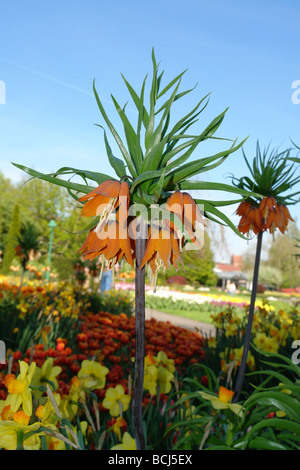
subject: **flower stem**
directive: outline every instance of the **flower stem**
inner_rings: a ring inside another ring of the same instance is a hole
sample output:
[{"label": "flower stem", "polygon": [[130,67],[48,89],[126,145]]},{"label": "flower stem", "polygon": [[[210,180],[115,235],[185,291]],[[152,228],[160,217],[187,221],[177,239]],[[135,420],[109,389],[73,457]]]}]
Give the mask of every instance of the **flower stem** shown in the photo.
[{"label": "flower stem", "polygon": [[145,342],[145,267],[139,269],[145,252],[146,240],[144,229],[145,225],[141,219],[140,221],[140,229],[136,241],[136,265],[135,288],[135,372],[132,405],[133,423],[137,450],[145,450],[145,440],[143,426],[142,409],[144,374]]},{"label": "flower stem", "polygon": [[253,320],[255,307],[255,303],[257,291],[258,278],[260,261],[262,241],[263,232],[259,232],[257,237],[257,241],[255,261],[254,267],[251,297],[248,320],[244,340],[244,344],[242,357],[237,379],[235,387],[235,394],[232,402],[237,402],[240,394],[244,379],[247,360],[248,353],[249,351]]}]

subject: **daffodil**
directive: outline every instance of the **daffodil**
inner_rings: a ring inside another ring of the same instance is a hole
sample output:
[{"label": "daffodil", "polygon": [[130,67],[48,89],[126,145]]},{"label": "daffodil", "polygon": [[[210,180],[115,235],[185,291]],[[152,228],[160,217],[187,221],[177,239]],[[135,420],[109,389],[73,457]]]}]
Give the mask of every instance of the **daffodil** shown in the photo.
[{"label": "daffodil", "polygon": [[160,393],[164,393],[165,394],[169,393],[172,387],[171,381],[172,382],[174,378],[174,374],[164,367],[158,367],[158,372],[157,379]]},{"label": "daffodil", "polygon": [[55,391],[58,387],[57,376],[61,373],[62,369],[60,366],[53,366],[54,359],[52,357],[48,357],[43,364],[41,368],[36,367],[32,380],[32,385],[38,386],[43,385],[50,384]]},{"label": "daffodil", "polygon": [[[38,422],[28,426],[27,418],[24,423],[24,421],[20,415],[15,415],[16,420],[0,421],[0,448],[7,450],[16,450],[18,446],[18,436],[23,436],[22,448],[25,450],[38,450],[40,447],[40,434],[36,433],[32,434],[31,433],[35,431],[39,432],[38,431],[41,425]],[[30,435],[26,439],[26,433],[30,433]]]},{"label": "daffodil", "polygon": [[159,365],[161,365],[167,368],[169,372],[173,373],[174,371],[175,373],[175,368],[174,359],[169,359],[167,355],[164,351],[159,351],[156,357],[155,355],[154,358],[155,362]]},{"label": "daffodil", "polygon": [[208,393],[201,391],[199,393],[203,399],[210,401],[214,409],[218,410],[225,409],[230,409],[234,413],[241,416],[242,412],[242,406],[236,403],[231,403],[232,397],[233,399],[234,392],[229,390],[221,385],[220,387],[218,396]]},{"label": "daffodil", "polygon": [[13,412],[17,412],[22,404],[23,409],[27,416],[31,416],[32,412],[32,391],[30,386],[34,372],[36,367],[36,363],[32,362],[30,366],[24,361],[19,361],[20,368],[20,372],[17,378],[10,376],[6,382],[8,392],[11,396],[11,408]]},{"label": "daffodil", "polygon": [[149,391],[149,392],[152,396],[156,395],[157,391],[157,378],[158,372],[157,367],[153,364],[146,364],[144,370],[144,389]]},{"label": "daffodil", "polygon": [[134,438],[132,438],[128,432],[125,432],[123,437],[122,439],[122,443],[112,447],[111,450],[136,450],[136,443]]},{"label": "daffodil", "polygon": [[115,421],[113,424],[110,429],[112,429],[114,433],[116,433],[120,442],[121,439],[121,428],[125,427],[127,424],[123,417],[121,417],[119,416]]},{"label": "daffodil", "polygon": [[78,373],[78,378],[82,379],[85,387],[91,390],[98,389],[103,389],[105,385],[106,380],[106,376],[109,372],[108,368],[105,367],[95,361],[84,360],[81,365],[81,368]]},{"label": "daffodil", "polygon": [[109,409],[111,416],[116,417],[121,415],[121,413],[126,411],[129,407],[131,399],[130,395],[125,394],[124,389],[122,385],[118,384],[115,388],[110,387],[106,392],[105,397],[102,403],[103,407]]},{"label": "daffodil", "polygon": [[71,388],[68,395],[64,395],[61,400],[59,405],[59,409],[63,416],[71,422],[74,417],[78,411],[78,404],[79,400],[84,403],[85,399],[85,394],[82,388],[82,381],[77,377],[73,377],[71,380]]},{"label": "daffodil", "polygon": [[262,332],[258,332],[255,337],[253,341],[256,346],[263,351],[270,352],[274,352],[276,353],[278,351],[279,345],[278,341],[274,338],[268,336],[264,333]]},{"label": "daffodil", "polygon": [[[35,413],[39,420],[45,425],[49,423],[53,423],[55,424],[58,418],[56,417],[56,413],[52,403],[49,397],[47,397],[45,404],[42,404],[38,406]],[[59,407],[61,401],[61,397],[59,393],[55,393],[53,394],[56,404],[57,402],[57,407]]]}]

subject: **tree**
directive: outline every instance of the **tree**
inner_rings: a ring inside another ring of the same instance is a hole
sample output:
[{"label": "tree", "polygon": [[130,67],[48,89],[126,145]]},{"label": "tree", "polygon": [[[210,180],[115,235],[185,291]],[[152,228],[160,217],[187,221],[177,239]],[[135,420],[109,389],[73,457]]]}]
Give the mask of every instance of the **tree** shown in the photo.
[{"label": "tree", "polygon": [[19,258],[22,268],[22,272],[19,289],[21,288],[23,281],[24,275],[26,271],[29,260],[37,256],[40,248],[40,232],[32,222],[26,222],[21,225],[21,229],[17,239],[16,253]]},{"label": "tree", "polygon": [[272,266],[264,265],[263,264],[260,268],[258,282],[259,280],[259,283],[263,284],[271,288],[279,289],[282,285],[283,280],[283,276],[281,270]]},{"label": "tree", "polygon": [[300,237],[300,233],[295,224],[292,224],[288,234],[279,234],[269,249],[269,255],[267,265],[277,269],[281,272],[282,280],[281,287],[286,287],[293,288],[300,285],[300,280],[299,259],[295,256],[299,254],[299,248],[295,245],[297,244],[296,239]]},{"label": "tree", "polygon": [[20,230],[20,208],[18,204],[16,204],[13,211],[10,227],[5,239],[4,251],[2,267],[2,274],[8,274],[11,264],[16,255],[16,247],[18,242],[18,238]]}]

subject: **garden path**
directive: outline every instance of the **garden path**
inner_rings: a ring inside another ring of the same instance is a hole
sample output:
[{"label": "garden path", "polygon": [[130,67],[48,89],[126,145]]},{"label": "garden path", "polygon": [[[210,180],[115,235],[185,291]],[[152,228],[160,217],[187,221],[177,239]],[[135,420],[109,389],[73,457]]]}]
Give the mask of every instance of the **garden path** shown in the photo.
[{"label": "garden path", "polygon": [[170,322],[176,326],[184,328],[190,330],[194,331],[196,330],[200,332],[204,336],[210,337],[215,335],[215,328],[213,325],[200,322],[191,319],[157,311],[150,308],[146,308],[145,316],[147,320],[153,318],[159,321]]}]

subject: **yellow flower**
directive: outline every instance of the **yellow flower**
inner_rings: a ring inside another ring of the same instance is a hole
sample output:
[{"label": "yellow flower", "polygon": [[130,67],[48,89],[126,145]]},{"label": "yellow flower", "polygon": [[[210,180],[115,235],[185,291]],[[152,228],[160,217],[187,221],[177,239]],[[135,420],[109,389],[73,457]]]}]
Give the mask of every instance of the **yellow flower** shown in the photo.
[{"label": "yellow flower", "polygon": [[119,440],[121,440],[121,428],[127,425],[126,421],[122,417],[118,417],[115,422],[112,426],[111,428],[117,435]]},{"label": "yellow flower", "polygon": [[[53,420],[54,424],[57,421],[56,414],[55,410],[51,401],[49,397],[47,397],[47,402],[43,405],[39,405],[35,413],[39,420],[45,425],[46,422],[52,422]],[[59,407],[61,401],[61,397],[59,393],[54,393],[53,395],[58,407]]]},{"label": "yellow flower", "polygon": [[148,390],[149,392],[152,396],[156,395],[157,391],[157,377],[158,373],[157,368],[154,364],[148,365],[146,363],[144,371],[144,389]]},{"label": "yellow flower", "polygon": [[105,367],[95,361],[84,360],[81,365],[81,368],[78,373],[78,378],[83,379],[85,387],[91,390],[96,389],[103,389],[105,385],[106,379],[106,375],[108,374],[109,370]]},{"label": "yellow flower", "polygon": [[216,348],[217,344],[216,339],[215,337],[209,337],[208,340],[208,346],[211,348]]},{"label": "yellow flower", "polygon": [[120,415],[128,409],[131,398],[129,395],[126,395],[123,386],[119,384],[114,388],[110,387],[106,392],[105,397],[102,404],[104,408],[109,409],[111,416],[116,417]]},{"label": "yellow flower", "polygon": [[226,328],[225,337],[233,336],[237,335],[239,331],[239,327],[237,323],[229,323]]},{"label": "yellow flower", "polygon": [[[31,432],[36,431],[40,428],[40,423],[34,423],[28,426],[28,425],[23,423],[20,415],[14,415],[22,422],[10,421],[0,421],[0,447],[6,450],[16,450],[17,448],[18,434]],[[38,450],[40,447],[40,439],[39,434],[36,433],[26,438],[26,434],[23,442],[23,446],[24,450]]]},{"label": "yellow flower", "polygon": [[[233,351],[237,362],[236,366],[239,366],[241,362],[243,351],[243,346],[239,348],[235,348]],[[253,356],[249,350],[247,356],[247,361],[246,363],[249,368],[249,369],[254,370],[255,368],[255,360]]]},{"label": "yellow flower", "polygon": [[117,445],[112,447],[111,451],[112,450],[136,450],[136,443],[134,438],[132,438],[128,432],[125,432],[122,440],[122,444]]},{"label": "yellow flower", "polygon": [[62,372],[62,368],[58,366],[53,366],[54,359],[52,357],[48,357],[41,367],[42,368],[36,367],[32,380],[32,384],[37,386],[49,384],[51,388],[58,389],[58,383],[56,377]]},{"label": "yellow flower", "polygon": [[262,333],[258,332],[255,337],[253,342],[257,347],[257,348],[267,352],[277,352],[279,347],[278,341],[274,338],[269,337],[264,333]]},{"label": "yellow flower", "polygon": [[157,377],[159,388],[160,393],[162,393],[166,394],[170,392],[171,388],[172,387],[171,382],[174,378],[174,374],[164,367],[159,367],[158,369],[158,373]]},{"label": "yellow flower", "polygon": [[31,381],[36,367],[36,363],[32,362],[29,368],[27,363],[23,361],[19,361],[20,369],[20,373],[16,379],[11,375],[6,382],[8,392],[11,396],[11,405],[12,412],[17,412],[22,403],[23,409],[27,416],[31,416],[32,412],[32,392],[30,388]]},{"label": "yellow flower", "polygon": [[229,409],[234,413],[241,416],[242,412],[242,406],[238,404],[233,404],[232,405],[231,400],[234,394],[234,392],[229,390],[226,388],[222,386],[220,386],[218,396],[214,395],[201,391],[199,393],[205,400],[209,400],[211,403],[214,409],[218,410],[223,409]]},{"label": "yellow flower", "polygon": [[156,357],[154,357],[154,359],[157,364],[157,365],[161,365],[167,368],[169,372],[173,373],[175,370],[174,360],[172,359],[168,359],[168,358],[165,352],[161,351],[160,350]]}]

